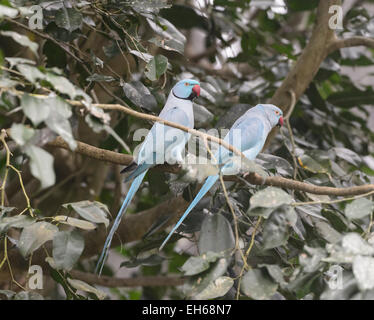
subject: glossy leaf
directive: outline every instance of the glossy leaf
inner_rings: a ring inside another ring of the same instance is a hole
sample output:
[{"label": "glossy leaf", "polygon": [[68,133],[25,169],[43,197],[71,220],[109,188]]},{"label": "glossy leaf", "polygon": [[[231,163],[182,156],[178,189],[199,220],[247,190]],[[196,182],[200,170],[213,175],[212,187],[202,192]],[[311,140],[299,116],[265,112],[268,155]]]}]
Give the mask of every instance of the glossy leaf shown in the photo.
[{"label": "glossy leaf", "polygon": [[56,234],[53,239],[53,257],[56,269],[62,269],[68,271],[70,271],[78,260],[82,253],[84,248],[84,240],[81,234],[74,230],[72,231],[61,231]]},{"label": "glossy leaf", "polygon": [[58,230],[56,226],[46,222],[37,222],[33,224],[24,228],[22,231],[19,242],[19,247],[21,254],[25,257],[29,256],[33,252],[46,242],[53,239],[56,234],[57,234]]}]

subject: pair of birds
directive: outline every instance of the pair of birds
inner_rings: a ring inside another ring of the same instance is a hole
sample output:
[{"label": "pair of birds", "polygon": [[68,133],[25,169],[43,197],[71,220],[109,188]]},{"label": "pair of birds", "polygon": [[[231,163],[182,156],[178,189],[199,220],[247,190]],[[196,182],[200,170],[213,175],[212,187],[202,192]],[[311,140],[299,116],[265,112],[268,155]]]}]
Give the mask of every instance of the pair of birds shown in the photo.
[{"label": "pair of birds", "polygon": [[[132,171],[125,181],[134,179],[109,233],[106,240],[95,271],[101,273],[104,264],[114,235],[126,210],[149,169],[159,163],[165,162],[172,163],[183,161],[183,153],[190,134],[179,129],[156,122],[146,137],[133,163],[125,168],[122,172]],[[224,140],[238,149],[250,160],[254,160],[263,147],[268,134],[274,126],[283,126],[283,112],[277,107],[270,104],[258,104],[243,114],[233,125]],[[198,81],[187,79],[179,81],[172,89],[165,105],[158,117],[192,129],[194,125],[193,105],[192,100],[200,95],[200,85]],[[162,244],[159,250],[163,248],[172,235],[199,201],[210,189],[219,178],[219,174],[208,177],[197,195]],[[230,160],[233,156],[232,152],[220,145],[215,155],[218,164],[222,165],[220,170],[224,176],[238,171],[237,164]]]}]

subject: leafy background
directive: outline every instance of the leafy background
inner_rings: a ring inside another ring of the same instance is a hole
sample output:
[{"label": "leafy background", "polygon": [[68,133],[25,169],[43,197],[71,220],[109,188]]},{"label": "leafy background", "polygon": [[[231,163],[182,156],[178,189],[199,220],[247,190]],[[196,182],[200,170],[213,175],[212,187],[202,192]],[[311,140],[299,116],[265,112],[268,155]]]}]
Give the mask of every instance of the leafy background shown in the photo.
[{"label": "leafy background", "polygon": [[[270,99],[301,55],[316,23],[318,1],[279,0],[265,1],[252,0],[176,1],[107,1],[91,3],[86,1],[16,1],[0,0],[0,115],[1,133],[0,298],[5,299],[236,299],[374,299],[374,252],[372,195],[345,198],[311,194],[295,190],[231,182],[226,183],[229,201],[235,214],[235,220],[220,185],[202,200],[162,252],[157,249],[166,234],[165,228],[176,220],[198,189],[197,173],[151,169],[133,202],[127,220],[122,224],[101,279],[92,274],[112,217],[116,214],[128,186],[122,182],[120,161],[109,163],[73,151],[79,149],[77,141],[126,155],[131,154],[139,142],[132,140],[136,129],[152,126],[148,122],[117,111],[103,110],[91,104],[95,102],[126,105],[137,111],[158,115],[171,88],[177,80],[189,77],[200,80],[202,91],[194,106],[197,128],[227,128],[251,106]],[[289,120],[292,136],[286,126],[274,138],[257,161],[267,175],[277,175],[321,186],[348,187],[373,183],[374,173],[372,103],[374,97],[372,72],[374,63],[373,48],[347,47],[333,52],[326,57],[305,91],[298,99]],[[335,31],[339,37],[358,36],[374,38],[373,1],[343,1],[344,17],[343,29]],[[44,273],[43,289],[30,290],[28,266],[40,263]],[[42,7],[42,29],[30,30],[29,23],[34,12],[29,8],[36,3]],[[335,276],[332,269],[343,273],[342,287],[336,291],[326,284]],[[57,135],[66,142],[63,148],[55,143]],[[69,100],[81,101],[80,107],[72,106]]]}]

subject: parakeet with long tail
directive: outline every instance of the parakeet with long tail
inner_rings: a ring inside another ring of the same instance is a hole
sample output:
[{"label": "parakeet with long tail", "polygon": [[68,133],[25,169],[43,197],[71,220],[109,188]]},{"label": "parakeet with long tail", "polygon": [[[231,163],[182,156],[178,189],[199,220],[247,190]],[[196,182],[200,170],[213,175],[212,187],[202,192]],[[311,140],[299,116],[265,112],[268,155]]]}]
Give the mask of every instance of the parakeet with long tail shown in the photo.
[{"label": "parakeet with long tail", "polygon": [[[274,126],[283,126],[283,114],[281,109],[271,104],[259,104],[250,109],[235,122],[226,136],[224,140],[241,151],[249,160],[254,160],[263,147],[269,133]],[[208,177],[197,195],[159,248],[161,250],[170,238],[191,211],[196,205],[211,188],[220,176],[218,174]],[[214,156],[217,161],[217,164],[222,166],[220,171],[224,175],[231,175],[239,172],[238,164],[233,161],[233,153],[224,147],[220,145]]]},{"label": "parakeet with long tail", "polygon": [[[113,237],[130,203],[150,167],[166,162],[171,164],[183,162],[183,152],[186,144],[190,136],[190,134],[181,130],[157,122],[152,127],[150,131],[147,135],[133,163],[126,167],[122,172],[132,171],[130,175],[124,180],[127,181],[134,179],[123,203],[117,215],[105,242],[102,252],[96,267],[96,272],[101,274],[111,243]],[[193,105],[192,100],[200,95],[200,85],[198,81],[189,79],[185,79],[178,82],[172,89],[164,107],[159,115],[159,117],[165,120],[171,121],[190,128],[194,128],[194,122]]]}]

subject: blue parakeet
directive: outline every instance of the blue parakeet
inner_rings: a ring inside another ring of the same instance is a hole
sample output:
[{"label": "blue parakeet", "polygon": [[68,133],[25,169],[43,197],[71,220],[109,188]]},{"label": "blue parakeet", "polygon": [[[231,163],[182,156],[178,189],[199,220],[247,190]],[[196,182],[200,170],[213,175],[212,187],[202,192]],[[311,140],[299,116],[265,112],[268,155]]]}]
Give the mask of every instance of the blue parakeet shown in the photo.
[{"label": "blue parakeet", "polygon": [[[147,135],[133,163],[121,171],[126,172],[131,171],[130,175],[124,180],[127,181],[134,179],[123,203],[119,211],[108,235],[96,268],[96,272],[100,274],[104,265],[112,239],[119,225],[121,220],[147,172],[150,167],[166,162],[173,164],[183,162],[183,152],[186,144],[190,136],[190,134],[181,130],[156,122]],[[198,81],[189,79],[185,79],[178,82],[172,89],[164,107],[159,115],[160,118],[180,124],[190,128],[194,128],[194,117],[192,100],[200,95],[200,85]]]},{"label": "blue parakeet", "polygon": [[[235,122],[226,136],[224,140],[238,149],[250,160],[254,160],[263,147],[269,133],[274,126],[283,126],[283,114],[281,109],[271,104],[259,104],[250,109]],[[208,177],[197,195],[162,244],[160,250],[163,248],[172,235],[195,206],[212,187],[219,177],[219,175],[214,175]],[[224,175],[230,175],[237,174],[240,170],[235,162],[230,160],[234,158],[232,152],[220,145],[215,155],[218,164],[221,165],[221,173]]]}]

